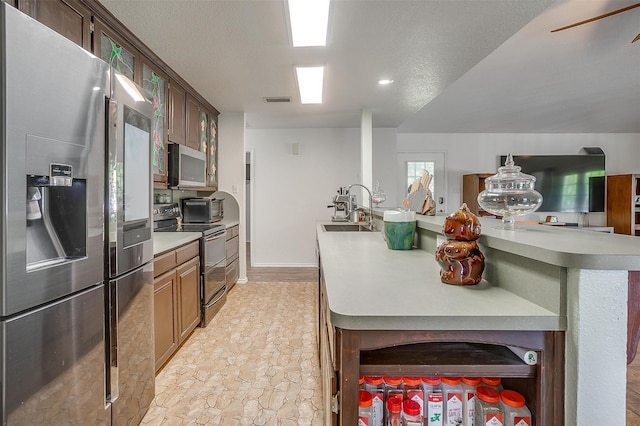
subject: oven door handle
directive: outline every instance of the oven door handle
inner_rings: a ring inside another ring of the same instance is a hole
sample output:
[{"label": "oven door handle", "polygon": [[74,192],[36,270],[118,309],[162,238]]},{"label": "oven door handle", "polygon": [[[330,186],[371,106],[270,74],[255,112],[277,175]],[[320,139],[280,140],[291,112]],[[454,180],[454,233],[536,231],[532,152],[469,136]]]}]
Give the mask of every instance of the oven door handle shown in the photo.
[{"label": "oven door handle", "polygon": [[204,241],[207,242],[215,241],[215,240],[226,237],[226,230],[219,233],[214,234],[204,237]]},{"label": "oven door handle", "polygon": [[210,302],[205,305],[205,308],[208,308],[212,306],[224,297],[226,293],[227,287],[225,284],[214,296],[214,297],[219,294],[219,296],[214,300]]}]

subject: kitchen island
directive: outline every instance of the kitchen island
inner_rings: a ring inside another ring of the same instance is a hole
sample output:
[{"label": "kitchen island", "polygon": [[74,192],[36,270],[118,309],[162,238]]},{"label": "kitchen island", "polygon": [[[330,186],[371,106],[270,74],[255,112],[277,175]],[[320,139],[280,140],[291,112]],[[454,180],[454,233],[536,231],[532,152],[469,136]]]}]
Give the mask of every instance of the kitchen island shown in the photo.
[{"label": "kitchen island", "polygon": [[[461,287],[442,284],[433,254],[441,236],[443,217],[419,217],[417,233],[418,251],[389,251],[379,232],[325,232],[321,223],[316,224],[320,262],[320,346],[326,402],[325,409],[330,409],[332,394],[339,405],[339,424],[354,424],[357,420],[357,380],[360,375],[501,375],[507,385],[526,395],[538,424],[625,424],[627,300],[627,270],[640,270],[640,247],[632,237],[527,225],[516,231],[495,230],[501,222],[482,218],[483,234],[478,242],[486,258],[484,281],[477,286]],[[538,365],[529,366],[507,350],[507,346],[534,351],[538,354]],[[472,361],[464,361],[479,352],[485,351]]]}]

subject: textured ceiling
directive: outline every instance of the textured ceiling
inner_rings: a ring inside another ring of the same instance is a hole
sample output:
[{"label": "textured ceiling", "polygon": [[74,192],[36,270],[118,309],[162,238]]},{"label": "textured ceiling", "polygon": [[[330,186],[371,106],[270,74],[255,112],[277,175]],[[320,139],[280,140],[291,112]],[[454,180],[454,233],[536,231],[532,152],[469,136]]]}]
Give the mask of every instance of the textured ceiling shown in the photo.
[{"label": "textured ceiling", "polygon": [[[619,56],[635,56],[623,64],[636,64],[640,53],[640,42],[630,45],[630,41],[640,30],[640,8],[608,19],[609,32],[602,37],[599,23],[586,30],[568,30],[549,38],[549,25],[572,23],[600,10],[621,7],[634,2],[623,0],[572,0],[567,3],[541,0],[333,0],[330,12],[328,47],[292,48],[289,40],[285,0],[101,0],[102,4],[222,113],[245,111],[249,128],[326,127],[359,127],[362,108],[372,110],[374,127],[399,127],[401,131],[532,131],[537,128],[561,132],[560,117],[550,108],[540,110],[542,91],[548,91],[555,108],[563,109],[585,100],[572,90],[565,97],[556,93],[568,77],[559,70],[583,67],[584,56],[597,58],[603,51],[615,51],[606,58],[615,69]],[[300,105],[295,82],[294,65],[326,65],[323,105]],[[639,74],[630,70],[612,73],[618,82],[613,89],[633,85]],[[263,97],[292,97],[292,104],[266,104]],[[587,119],[581,124],[573,123],[571,132],[589,132]],[[629,131],[630,125],[610,120],[608,126]],[[609,34],[621,26],[632,31],[635,24],[635,34]],[[377,86],[379,78],[395,79],[391,86]],[[534,20],[535,29],[524,26],[550,6],[550,11]],[[542,117],[533,116],[525,110],[529,102]],[[632,98],[637,92],[625,90],[618,95]],[[531,81],[535,83],[527,94],[520,89]],[[596,34],[591,37],[576,36],[584,31]],[[596,79],[585,79],[579,84],[592,84]],[[632,47],[616,45],[618,38]],[[598,70],[606,75],[609,70],[602,66]]]}]

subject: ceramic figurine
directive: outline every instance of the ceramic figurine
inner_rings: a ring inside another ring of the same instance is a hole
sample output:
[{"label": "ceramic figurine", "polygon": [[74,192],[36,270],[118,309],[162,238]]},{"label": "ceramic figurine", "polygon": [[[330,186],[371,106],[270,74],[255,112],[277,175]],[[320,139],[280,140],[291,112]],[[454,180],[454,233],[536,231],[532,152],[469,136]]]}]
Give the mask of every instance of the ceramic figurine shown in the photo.
[{"label": "ceramic figurine", "polygon": [[446,284],[461,285],[475,285],[481,281],[484,268],[484,256],[481,252],[476,241],[480,237],[481,228],[478,218],[468,210],[464,202],[460,209],[448,216],[445,220],[443,227],[443,233],[448,239],[438,246],[435,256],[441,268],[441,281]]}]

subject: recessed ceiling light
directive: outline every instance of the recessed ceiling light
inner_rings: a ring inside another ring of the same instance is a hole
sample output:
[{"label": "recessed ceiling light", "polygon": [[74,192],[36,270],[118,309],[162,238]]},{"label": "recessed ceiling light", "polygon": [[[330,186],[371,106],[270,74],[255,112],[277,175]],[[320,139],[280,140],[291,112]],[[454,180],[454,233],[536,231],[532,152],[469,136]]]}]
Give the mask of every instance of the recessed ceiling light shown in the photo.
[{"label": "recessed ceiling light", "polygon": [[382,79],[378,81],[379,86],[380,85],[388,85],[394,82],[394,80],[390,79]]},{"label": "recessed ceiling light", "polygon": [[296,71],[299,91],[302,104],[317,104],[322,103],[323,77],[323,73],[324,67],[296,67]]},{"label": "recessed ceiling light", "polygon": [[330,0],[288,0],[288,6],[293,46],[296,47],[321,46],[326,46],[329,8]]}]

